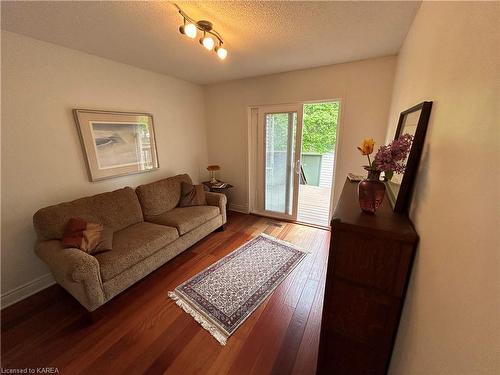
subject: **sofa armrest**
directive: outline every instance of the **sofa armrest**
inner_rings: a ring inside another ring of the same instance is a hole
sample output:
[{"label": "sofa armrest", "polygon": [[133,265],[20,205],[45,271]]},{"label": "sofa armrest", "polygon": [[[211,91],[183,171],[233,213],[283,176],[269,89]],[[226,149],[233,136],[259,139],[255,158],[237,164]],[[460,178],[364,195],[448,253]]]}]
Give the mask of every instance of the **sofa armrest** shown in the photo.
[{"label": "sofa armrest", "polygon": [[226,207],[227,202],[227,198],[224,194],[212,192],[206,192],[206,196],[207,204],[210,206],[215,206],[219,207],[222,216],[223,222],[222,224],[225,224],[227,222]]},{"label": "sofa armrest", "polygon": [[69,292],[85,307],[90,311],[94,310],[105,302],[105,298],[103,290],[98,259],[76,248],[63,248],[60,240],[39,241],[35,247],[35,252],[48,266],[57,282]]}]

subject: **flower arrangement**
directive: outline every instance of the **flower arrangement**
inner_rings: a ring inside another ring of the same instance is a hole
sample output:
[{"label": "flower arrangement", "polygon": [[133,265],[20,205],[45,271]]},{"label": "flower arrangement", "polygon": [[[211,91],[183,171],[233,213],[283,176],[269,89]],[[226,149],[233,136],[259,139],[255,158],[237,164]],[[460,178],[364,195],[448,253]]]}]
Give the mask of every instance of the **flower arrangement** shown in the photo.
[{"label": "flower arrangement", "polygon": [[369,155],[373,153],[374,146],[375,142],[370,138],[364,139],[361,145],[357,147],[361,154],[367,156],[368,160],[368,165],[364,168],[369,171],[373,171],[384,172],[386,180],[390,180],[394,173],[403,174],[406,167],[405,163],[413,141],[413,136],[409,134],[404,134],[397,138],[387,145],[380,146],[372,162]]}]

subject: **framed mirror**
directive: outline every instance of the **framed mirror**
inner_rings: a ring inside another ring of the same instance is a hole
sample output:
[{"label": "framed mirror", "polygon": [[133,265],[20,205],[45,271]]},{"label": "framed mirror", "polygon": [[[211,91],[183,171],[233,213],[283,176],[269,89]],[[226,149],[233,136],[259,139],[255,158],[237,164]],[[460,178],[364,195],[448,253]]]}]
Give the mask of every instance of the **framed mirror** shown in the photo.
[{"label": "framed mirror", "polygon": [[395,212],[400,213],[407,213],[409,208],[413,186],[416,176],[422,152],[430,114],[432,106],[432,102],[426,101],[401,112],[394,140],[400,136],[406,134],[414,136],[410,151],[407,158],[405,170],[403,174],[394,174],[391,180],[386,182],[387,193]]}]

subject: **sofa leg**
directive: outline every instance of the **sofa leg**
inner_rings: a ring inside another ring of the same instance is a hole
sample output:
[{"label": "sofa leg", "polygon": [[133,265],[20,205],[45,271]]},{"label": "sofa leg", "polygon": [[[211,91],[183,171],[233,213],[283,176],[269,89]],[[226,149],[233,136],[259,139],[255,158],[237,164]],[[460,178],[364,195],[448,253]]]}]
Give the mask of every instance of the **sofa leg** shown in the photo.
[{"label": "sofa leg", "polygon": [[217,231],[215,232],[221,232],[225,230],[225,226],[223,225],[221,226],[215,230]]},{"label": "sofa leg", "polygon": [[102,307],[90,312],[88,310],[85,314],[85,319],[87,323],[91,325],[98,322],[98,321],[102,319],[103,315],[103,311],[104,309]]}]

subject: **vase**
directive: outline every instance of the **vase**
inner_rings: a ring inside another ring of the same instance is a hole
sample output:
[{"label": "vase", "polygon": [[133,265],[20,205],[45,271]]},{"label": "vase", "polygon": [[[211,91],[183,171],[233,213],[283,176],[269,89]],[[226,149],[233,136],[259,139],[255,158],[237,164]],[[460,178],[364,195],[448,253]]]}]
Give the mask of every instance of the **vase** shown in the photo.
[{"label": "vase", "polygon": [[368,172],[368,177],[364,180],[359,183],[358,188],[358,195],[360,207],[363,212],[370,214],[374,214],[376,210],[381,204],[385,195],[385,185],[380,179],[380,171],[374,170],[369,168],[365,168]]}]

